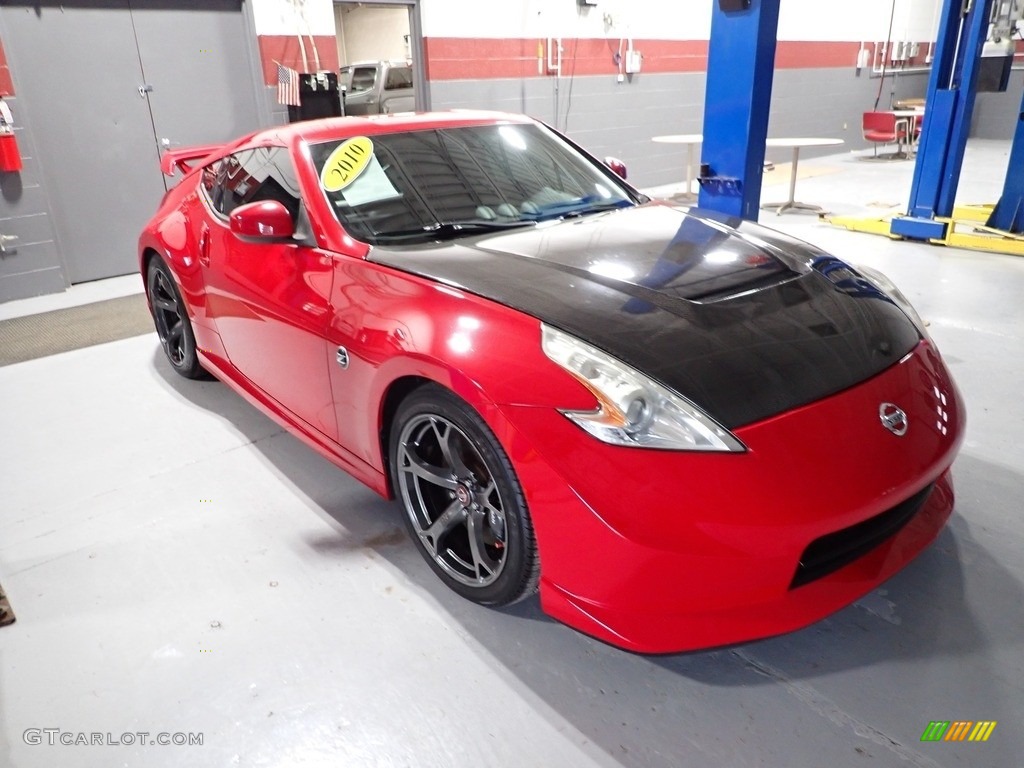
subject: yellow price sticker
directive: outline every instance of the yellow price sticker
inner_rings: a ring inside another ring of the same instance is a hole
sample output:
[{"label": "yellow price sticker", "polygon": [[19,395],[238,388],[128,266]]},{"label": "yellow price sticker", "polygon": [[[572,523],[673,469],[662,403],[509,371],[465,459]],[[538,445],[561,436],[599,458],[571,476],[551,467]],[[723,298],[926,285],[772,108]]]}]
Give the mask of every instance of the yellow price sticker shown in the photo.
[{"label": "yellow price sticker", "polygon": [[362,136],[349,139],[342,143],[331,153],[323,167],[320,178],[322,186],[327,192],[335,192],[345,188],[358,178],[368,165],[373,155],[373,142],[367,137]]}]

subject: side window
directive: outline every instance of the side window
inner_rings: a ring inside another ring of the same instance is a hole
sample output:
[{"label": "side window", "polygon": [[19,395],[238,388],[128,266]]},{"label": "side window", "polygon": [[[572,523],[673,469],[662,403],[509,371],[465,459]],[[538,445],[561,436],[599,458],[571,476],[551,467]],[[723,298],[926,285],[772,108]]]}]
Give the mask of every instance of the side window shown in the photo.
[{"label": "side window", "polygon": [[372,89],[376,80],[377,70],[375,65],[370,67],[357,67],[352,70],[350,90],[354,92]]},{"label": "side window", "polygon": [[385,85],[385,90],[395,90],[412,88],[412,72],[411,68],[405,67],[389,68],[387,75]]},{"label": "side window", "polygon": [[[211,203],[216,211],[226,217],[239,205],[256,201],[275,200],[281,202],[293,217],[297,218],[300,207],[300,196],[296,175],[287,150],[281,147],[263,147],[230,155],[220,162],[212,190],[208,190]],[[203,183],[205,187],[207,178],[204,171]]]},{"label": "side window", "polygon": [[300,194],[296,174],[287,150],[278,146],[254,150],[254,157],[262,164],[254,176],[255,185],[246,196],[245,202],[275,200],[283,204],[294,220],[298,217],[300,206]]},{"label": "side window", "polygon": [[225,216],[229,215],[234,208],[243,203],[246,194],[252,186],[252,178],[251,174],[253,150],[249,150],[225,157],[219,165],[212,196],[213,205],[216,211]]},{"label": "side window", "polygon": [[201,186],[212,201],[213,192],[215,187],[217,174],[220,163],[220,161],[216,161],[203,168],[201,178]]}]

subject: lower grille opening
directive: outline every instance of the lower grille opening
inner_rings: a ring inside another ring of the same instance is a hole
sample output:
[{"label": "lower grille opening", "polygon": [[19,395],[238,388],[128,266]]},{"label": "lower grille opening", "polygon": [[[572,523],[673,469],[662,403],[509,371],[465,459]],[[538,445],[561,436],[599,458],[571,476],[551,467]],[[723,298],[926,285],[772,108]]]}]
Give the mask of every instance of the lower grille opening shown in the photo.
[{"label": "lower grille opening", "polygon": [[935,484],[930,484],[913,496],[874,517],[852,526],[823,536],[812,542],[803,553],[790,587],[795,588],[821,578],[839,569],[864,555],[894,535],[908,523],[924,504]]}]

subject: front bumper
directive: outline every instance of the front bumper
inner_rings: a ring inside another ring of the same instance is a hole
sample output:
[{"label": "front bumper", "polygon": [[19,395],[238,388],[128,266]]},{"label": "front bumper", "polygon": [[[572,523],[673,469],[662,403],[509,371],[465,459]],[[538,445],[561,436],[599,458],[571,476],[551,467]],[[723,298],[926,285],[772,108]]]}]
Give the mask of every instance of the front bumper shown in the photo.
[{"label": "front bumper", "polygon": [[[542,567],[540,592],[543,610],[567,624],[620,647],[647,653],[672,652],[739,642],[801,628],[845,606],[895,574],[934,540],[953,510],[953,490],[948,471],[961,442],[965,419],[958,391],[936,350],[924,341],[913,352],[883,373],[846,391],[736,431],[749,450],[743,454],[666,452],[609,446],[589,437],[553,409],[504,405],[499,432],[520,477],[534,521]],[[879,418],[879,405],[895,403],[906,412],[910,427],[902,438],[885,429]],[[800,561],[825,556],[826,566],[797,577]],[[828,562],[837,547],[847,557]],[[907,499],[921,494],[912,510]]]}]

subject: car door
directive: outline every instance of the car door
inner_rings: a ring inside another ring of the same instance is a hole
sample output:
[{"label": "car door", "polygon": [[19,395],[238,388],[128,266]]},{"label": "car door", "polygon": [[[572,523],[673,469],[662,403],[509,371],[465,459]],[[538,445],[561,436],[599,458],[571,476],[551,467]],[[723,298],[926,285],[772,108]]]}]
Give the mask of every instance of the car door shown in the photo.
[{"label": "car door", "polygon": [[410,111],[414,110],[415,93],[413,87],[412,67],[408,66],[389,66],[386,71],[386,75],[380,100],[380,114]]},{"label": "car door", "polygon": [[333,270],[331,256],[294,238],[286,241],[246,240],[230,231],[228,215],[241,204],[272,199],[283,203],[300,227],[302,202],[292,161],[285,147],[260,147],[229,155],[220,162],[212,187],[204,192],[211,213],[201,250],[208,304],[230,363],[245,378],[288,411],[333,441],[337,441],[337,424],[331,396],[325,335]]}]

